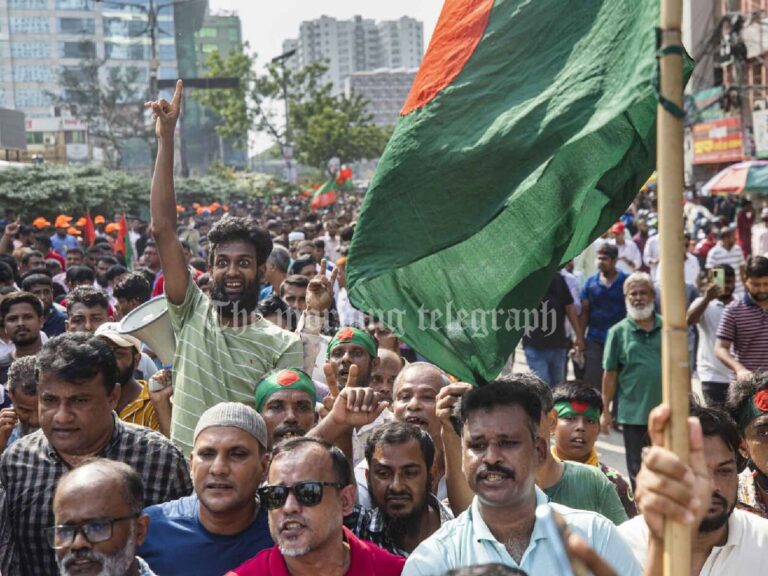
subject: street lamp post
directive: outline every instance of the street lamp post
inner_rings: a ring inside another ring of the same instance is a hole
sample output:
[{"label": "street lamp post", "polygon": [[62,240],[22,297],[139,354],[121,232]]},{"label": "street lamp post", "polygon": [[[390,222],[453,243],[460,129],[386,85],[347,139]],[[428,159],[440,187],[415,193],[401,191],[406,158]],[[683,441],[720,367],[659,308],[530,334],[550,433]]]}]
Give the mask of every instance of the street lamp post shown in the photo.
[{"label": "street lamp post", "polygon": [[285,123],[285,130],[283,142],[279,143],[281,147],[281,151],[286,165],[286,180],[293,183],[297,181],[295,170],[292,163],[293,157],[293,146],[291,140],[290,130],[289,109],[288,88],[287,79],[286,60],[296,53],[296,48],[273,58],[271,62],[280,64],[282,71],[281,85],[284,103]]}]

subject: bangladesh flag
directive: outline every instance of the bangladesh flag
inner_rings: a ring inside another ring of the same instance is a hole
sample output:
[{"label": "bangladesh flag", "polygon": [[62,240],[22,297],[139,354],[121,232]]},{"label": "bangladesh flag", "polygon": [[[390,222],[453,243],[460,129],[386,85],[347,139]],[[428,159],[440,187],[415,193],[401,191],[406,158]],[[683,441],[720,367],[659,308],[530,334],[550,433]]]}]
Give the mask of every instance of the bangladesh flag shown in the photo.
[{"label": "bangladesh flag", "polygon": [[656,98],[653,85],[656,68],[656,33],[659,17],[659,0],[446,0],[431,42],[364,201],[349,255],[347,275],[352,303],[398,331],[415,350],[457,377],[479,383],[495,378],[527,328],[552,329],[552,317],[535,313],[555,271],[577,255],[621,215],[655,167]]},{"label": "bangladesh flag", "polygon": [[313,192],[310,207],[313,211],[330,206],[337,201],[337,189],[335,180],[332,177],[316,190]]},{"label": "bangladesh flag", "polygon": [[123,211],[119,224],[120,228],[118,234],[115,244],[115,252],[118,252],[124,255],[126,262],[126,266],[130,271],[133,266],[133,256],[132,247],[129,234],[126,216]]}]

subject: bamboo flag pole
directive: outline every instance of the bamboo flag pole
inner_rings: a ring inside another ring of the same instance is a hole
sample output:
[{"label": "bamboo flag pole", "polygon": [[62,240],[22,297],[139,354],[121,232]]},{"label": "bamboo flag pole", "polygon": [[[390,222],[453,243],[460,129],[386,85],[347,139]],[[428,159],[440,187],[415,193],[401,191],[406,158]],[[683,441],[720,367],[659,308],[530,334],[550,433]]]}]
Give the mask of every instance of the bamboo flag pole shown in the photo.
[{"label": "bamboo flag pole", "polygon": [[[660,101],[657,113],[657,161],[660,259],[663,263],[661,279],[661,300],[663,315],[662,350],[662,377],[664,402],[671,407],[671,421],[665,432],[665,445],[688,462],[689,453],[687,421],[690,384],[687,344],[686,306],[683,271],[685,259],[683,232],[683,119],[673,114],[670,108],[682,109],[683,83],[683,55],[672,47],[681,47],[682,0],[661,0],[660,27],[662,31],[660,66]],[[689,526],[666,521],[664,533],[664,576],[681,576],[690,574],[691,556],[691,532]],[[665,100],[673,105],[664,107]]]}]

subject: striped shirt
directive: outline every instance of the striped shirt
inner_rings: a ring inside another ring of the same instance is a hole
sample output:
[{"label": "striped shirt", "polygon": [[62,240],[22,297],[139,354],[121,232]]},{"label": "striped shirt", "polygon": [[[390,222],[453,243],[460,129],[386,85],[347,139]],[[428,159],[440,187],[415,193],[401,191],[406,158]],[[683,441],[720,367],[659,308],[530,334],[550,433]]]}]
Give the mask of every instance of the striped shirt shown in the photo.
[{"label": "striped shirt", "polygon": [[221,402],[230,401],[242,402],[253,406],[256,386],[263,376],[277,368],[303,368],[303,349],[299,337],[261,318],[245,326],[234,327],[222,326],[210,301],[197,286],[190,276],[184,301],[179,307],[169,302],[168,308],[177,342],[173,365],[174,392],[171,431],[171,440],[188,455],[191,451],[195,426],[205,410]]},{"label": "striped shirt", "polygon": [[[749,371],[768,370],[768,312],[755,303],[747,293],[742,298],[735,300],[724,311],[716,335],[718,339],[731,342],[731,354]],[[731,380],[735,380],[735,374],[731,372]]]},{"label": "striped shirt", "polygon": [[119,418],[126,422],[149,428],[159,432],[159,424],[154,406],[150,399],[148,384],[144,379],[136,381],[141,385],[142,389],[138,397],[128,404],[123,409],[119,414]]},{"label": "striped shirt", "polygon": [[[47,576],[58,574],[54,552],[48,544],[44,529],[54,524],[53,497],[56,483],[71,467],[59,455],[48,441],[41,429],[22,438],[4,452],[0,461],[0,482],[6,491],[4,504],[8,510],[8,520],[17,549],[20,571],[11,573],[12,576]],[[124,463],[134,468],[141,477],[144,485],[144,501],[147,506],[177,499],[191,494],[193,487],[187,462],[180,451],[159,433],[120,421],[113,412],[113,432],[108,445],[96,456]]]},{"label": "striped shirt", "polygon": [[736,283],[735,292],[737,295],[743,293],[744,290],[740,272],[740,268],[745,264],[745,260],[743,252],[740,246],[736,244],[729,250],[723,247],[720,242],[708,252],[706,260],[706,268],[711,269],[724,264],[730,265],[736,273]]}]

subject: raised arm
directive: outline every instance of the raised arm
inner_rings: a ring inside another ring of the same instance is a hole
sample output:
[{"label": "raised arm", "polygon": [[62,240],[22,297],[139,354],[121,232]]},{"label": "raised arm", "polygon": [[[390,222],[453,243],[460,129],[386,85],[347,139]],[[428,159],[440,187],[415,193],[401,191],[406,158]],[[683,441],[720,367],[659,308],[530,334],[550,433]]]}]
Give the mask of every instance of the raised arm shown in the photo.
[{"label": "raised arm", "polygon": [[174,153],[174,137],[175,129],[180,113],[183,85],[179,79],[173,98],[170,103],[163,99],[146,103],[147,107],[151,108],[156,122],[156,134],[158,141],[158,150],[155,169],[152,180],[150,201],[151,217],[151,232],[156,242],[164,275],[165,295],[172,304],[179,305],[183,303],[189,278],[189,273],[180,241],[176,235],[177,217],[173,175]]}]

